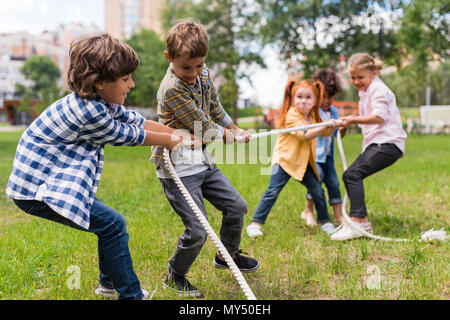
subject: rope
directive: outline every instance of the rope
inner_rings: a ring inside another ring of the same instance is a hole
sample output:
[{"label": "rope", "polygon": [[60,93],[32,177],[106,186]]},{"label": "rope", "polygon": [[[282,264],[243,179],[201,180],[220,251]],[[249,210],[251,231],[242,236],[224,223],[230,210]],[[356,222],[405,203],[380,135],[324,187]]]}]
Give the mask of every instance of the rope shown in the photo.
[{"label": "rope", "polygon": [[246,281],[233,259],[218,237],[214,231],[206,218],[198,207],[188,191],[183,184],[181,180],[176,173],[172,165],[168,149],[164,149],[164,159],[166,163],[166,166],[178,188],[198,219],[220,253],[227,263],[232,272],[239,284],[241,288],[248,300],[256,300],[256,298]]},{"label": "rope", "polygon": [[[276,135],[283,133],[287,133],[297,131],[309,129],[319,127],[326,126],[330,126],[336,124],[342,123],[342,120],[337,120],[335,121],[320,122],[318,123],[307,125],[301,125],[296,127],[281,129],[276,130],[272,130],[265,132],[250,135],[250,139],[252,139],[259,138],[267,136]],[[239,142],[243,142],[245,138],[244,136],[236,136],[235,139]]]}]

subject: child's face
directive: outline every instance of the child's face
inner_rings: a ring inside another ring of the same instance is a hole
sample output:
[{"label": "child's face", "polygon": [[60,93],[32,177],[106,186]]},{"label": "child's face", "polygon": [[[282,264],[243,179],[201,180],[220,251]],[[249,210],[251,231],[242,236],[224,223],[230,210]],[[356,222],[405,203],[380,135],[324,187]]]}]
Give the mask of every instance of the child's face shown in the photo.
[{"label": "child's face", "polygon": [[326,93],[324,93],[323,99],[321,107],[323,110],[328,111],[333,101],[333,97],[331,97]]},{"label": "child's face", "polygon": [[367,90],[368,87],[374,78],[377,74],[377,70],[373,71],[365,69],[360,70],[358,69],[353,69],[349,71],[351,79],[353,85],[359,90],[357,91],[363,91]]},{"label": "child's face", "polygon": [[106,82],[96,85],[96,91],[100,96],[106,102],[110,104],[116,104],[123,105],[128,93],[131,89],[135,87],[135,85],[132,79],[132,73],[118,78],[115,82]]},{"label": "child's face", "polygon": [[294,98],[293,105],[304,115],[308,116],[310,112],[314,106],[316,100],[312,89],[308,87],[299,87],[295,93]]},{"label": "child's face", "polygon": [[177,76],[189,84],[195,83],[197,75],[200,75],[203,70],[206,57],[198,57],[190,58],[188,53],[179,56],[175,58],[171,58],[165,50],[165,53],[166,58],[169,62],[173,64],[174,71]]}]

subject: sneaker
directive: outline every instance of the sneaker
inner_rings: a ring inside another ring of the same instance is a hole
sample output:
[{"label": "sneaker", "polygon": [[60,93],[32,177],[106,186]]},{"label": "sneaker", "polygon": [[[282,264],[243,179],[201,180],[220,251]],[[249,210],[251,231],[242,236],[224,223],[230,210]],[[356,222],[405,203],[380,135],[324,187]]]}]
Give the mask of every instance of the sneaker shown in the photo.
[{"label": "sneaker", "polygon": [[[362,237],[364,236],[364,234],[354,229],[349,225],[345,223],[342,226],[342,228],[338,229],[335,233],[331,235],[331,240],[347,240]],[[373,232],[372,226],[370,222],[360,223],[354,222],[359,228],[369,233]]]},{"label": "sneaker", "polygon": [[263,233],[261,229],[261,226],[256,224],[251,224],[246,228],[248,236],[252,239],[254,239],[258,237],[263,236]]},{"label": "sneaker", "polygon": [[99,283],[96,289],[95,290],[95,294],[104,298],[109,299],[113,298],[117,298],[117,294],[115,290],[113,288],[109,288]]},{"label": "sneaker", "polygon": [[200,297],[201,293],[199,289],[194,286],[183,276],[178,275],[174,273],[169,273],[166,278],[163,284],[163,288],[168,288],[178,293],[182,297]]},{"label": "sneaker", "polygon": [[321,227],[321,231],[322,231],[330,235],[334,233],[336,231],[334,225],[332,223],[328,222],[326,223],[324,223]]},{"label": "sneaker", "polygon": [[141,291],[143,294],[142,300],[147,300],[149,297],[149,292],[147,290],[143,289],[141,289]]},{"label": "sneaker", "polygon": [[[247,254],[249,254],[240,250],[235,254],[234,261],[235,263],[241,272],[246,273],[251,273],[257,271],[260,267],[260,262],[255,259],[249,257],[245,257],[241,255],[242,253]],[[218,257],[217,253],[213,261],[213,264],[216,268],[221,269],[228,269],[229,267],[227,263],[225,261]]]},{"label": "sneaker", "polygon": [[314,218],[313,213],[304,211],[301,214],[301,218],[306,221],[307,226],[313,227],[318,225],[317,224],[315,217]]}]

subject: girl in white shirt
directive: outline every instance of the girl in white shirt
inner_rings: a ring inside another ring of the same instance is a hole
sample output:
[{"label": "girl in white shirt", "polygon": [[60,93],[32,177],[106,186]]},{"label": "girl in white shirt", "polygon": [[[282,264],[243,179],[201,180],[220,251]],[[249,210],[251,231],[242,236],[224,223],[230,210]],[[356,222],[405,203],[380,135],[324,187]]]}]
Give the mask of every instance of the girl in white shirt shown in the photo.
[{"label": "girl in white shirt", "polygon": [[[372,227],[367,217],[364,192],[363,179],[391,165],[403,155],[405,147],[406,134],[402,127],[400,114],[396,104],[395,95],[377,75],[382,66],[382,62],[376,60],[366,53],[358,53],[351,56],[348,63],[352,84],[358,89],[360,98],[359,105],[359,114],[341,118],[345,127],[351,124],[358,124],[364,137],[362,147],[362,152],[348,169],[343,173],[343,179],[350,201],[350,218],[362,229],[368,232],[372,232]],[[362,233],[358,232],[346,225],[330,237],[334,240],[344,240],[362,237]]]}]

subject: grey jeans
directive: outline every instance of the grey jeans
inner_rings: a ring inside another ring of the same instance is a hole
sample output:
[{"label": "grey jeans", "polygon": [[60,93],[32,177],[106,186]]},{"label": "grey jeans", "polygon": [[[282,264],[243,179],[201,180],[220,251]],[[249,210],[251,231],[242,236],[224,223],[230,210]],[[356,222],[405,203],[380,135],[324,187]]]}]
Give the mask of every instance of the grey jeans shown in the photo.
[{"label": "grey jeans", "polygon": [[[244,216],[247,212],[248,207],[246,202],[230,182],[216,166],[213,167],[194,175],[180,178],[184,185],[191,195],[198,207],[207,219],[207,213],[204,205],[203,198],[207,200],[216,208],[222,212],[222,225],[220,231],[220,237],[223,244],[231,255],[235,254],[239,249],[244,220]],[[168,271],[183,276],[188,272],[190,267],[194,262],[205,242],[207,235],[204,229],[172,179],[160,179],[165,195],[172,207],[182,220],[185,227],[184,233],[179,237],[175,251],[173,255],[169,260],[169,264]]]}]

